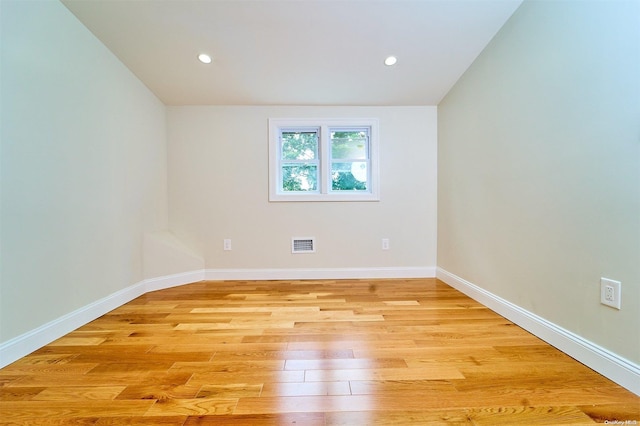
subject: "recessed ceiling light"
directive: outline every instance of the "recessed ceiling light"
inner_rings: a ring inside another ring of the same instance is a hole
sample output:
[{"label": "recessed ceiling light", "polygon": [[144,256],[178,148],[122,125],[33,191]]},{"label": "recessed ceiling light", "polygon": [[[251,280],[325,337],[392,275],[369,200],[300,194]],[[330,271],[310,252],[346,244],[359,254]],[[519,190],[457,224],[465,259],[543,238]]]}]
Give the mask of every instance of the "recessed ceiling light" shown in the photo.
[{"label": "recessed ceiling light", "polygon": [[397,58],[394,56],[388,56],[384,61],[385,65],[390,66],[395,65],[397,61]]},{"label": "recessed ceiling light", "polygon": [[205,64],[209,64],[212,62],[212,58],[208,55],[203,53],[198,55],[198,60],[203,63]]}]

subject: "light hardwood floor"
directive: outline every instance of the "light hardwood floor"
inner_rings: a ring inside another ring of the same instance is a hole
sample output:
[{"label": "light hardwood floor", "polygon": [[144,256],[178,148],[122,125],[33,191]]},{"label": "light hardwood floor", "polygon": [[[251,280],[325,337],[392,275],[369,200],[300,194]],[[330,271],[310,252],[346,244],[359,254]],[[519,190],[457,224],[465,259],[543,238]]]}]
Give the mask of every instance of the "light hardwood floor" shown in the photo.
[{"label": "light hardwood floor", "polygon": [[445,424],[476,425],[518,424],[581,425],[618,421],[640,425],[640,398],[586,367],[464,295],[435,279],[405,280],[265,281],[201,282],[146,294],[0,370],[0,424],[192,425],[203,424],[238,425],[410,425]]}]

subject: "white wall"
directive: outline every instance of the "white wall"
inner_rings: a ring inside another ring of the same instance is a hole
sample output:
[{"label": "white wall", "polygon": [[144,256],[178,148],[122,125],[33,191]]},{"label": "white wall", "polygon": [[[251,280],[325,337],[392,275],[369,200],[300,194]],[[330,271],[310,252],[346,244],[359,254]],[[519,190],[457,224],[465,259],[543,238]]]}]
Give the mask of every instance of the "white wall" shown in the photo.
[{"label": "white wall", "polygon": [[[257,269],[396,268],[434,268],[436,263],[436,107],[201,107],[168,107],[168,133],[170,228],[175,234],[203,255],[207,269],[253,270]],[[380,118],[381,202],[268,202],[268,119],[299,117],[350,117]],[[291,237],[316,237],[317,250],[315,254],[291,254]],[[391,251],[381,251],[381,238],[391,239]],[[223,251],[224,238],[232,239],[232,251]]]},{"label": "white wall", "polygon": [[[526,0],[439,106],[438,266],[510,302],[634,362],[640,361],[640,140],[640,3],[616,1],[544,2]],[[601,276],[622,281],[622,309],[618,311],[600,304],[599,281]]]},{"label": "white wall", "polygon": [[1,66],[2,105],[1,132],[1,234],[2,253],[0,269],[0,343],[21,335],[142,280],[142,239],[145,232],[167,227],[165,108],[59,1],[2,1]]}]

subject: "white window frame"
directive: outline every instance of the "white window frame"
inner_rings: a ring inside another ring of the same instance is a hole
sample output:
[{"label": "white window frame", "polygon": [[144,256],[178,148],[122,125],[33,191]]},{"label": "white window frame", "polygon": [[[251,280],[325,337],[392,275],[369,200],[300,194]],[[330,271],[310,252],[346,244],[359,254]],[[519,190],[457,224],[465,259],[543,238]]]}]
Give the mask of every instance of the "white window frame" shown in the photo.
[{"label": "white window frame", "polygon": [[[294,202],[315,201],[380,201],[379,165],[379,124],[376,118],[340,118],[326,119],[276,118],[269,121],[269,201],[275,202],[290,201]],[[319,134],[318,150],[319,156],[318,183],[318,190],[294,192],[290,191],[282,191],[281,158],[281,148],[280,135],[282,130],[306,129],[319,128]],[[369,129],[368,164],[368,173],[367,190],[347,191],[343,190],[337,191],[332,190],[331,169],[331,152],[330,129],[356,129],[365,128]]]}]

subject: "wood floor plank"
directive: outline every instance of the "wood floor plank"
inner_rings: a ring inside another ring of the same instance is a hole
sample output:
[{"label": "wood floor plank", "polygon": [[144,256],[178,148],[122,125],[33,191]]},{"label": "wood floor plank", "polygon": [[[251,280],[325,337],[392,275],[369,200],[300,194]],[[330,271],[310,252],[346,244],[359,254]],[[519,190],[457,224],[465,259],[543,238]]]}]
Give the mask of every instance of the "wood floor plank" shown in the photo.
[{"label": "wood floor plank", "polygon": [[354,411],[366,411],[375,410],[377,401],[369,396],[342,396],[325,395],[321,396],[284,396],[249,398],[243,398],[239,401],[234,414],[247,414],[256,413],[267,414],[313,412]]},{"label": "wood floor plank", "polygon": [[46,387],[0,387],[0,401],[11,401],[30,400],[32,399],[46,389]]},{"label": "wood floor plank", "polygon": [[152,347],[148,352],[151,353],[167,353],[196,352],[200,351],[204,352],[209,351],[214,355],[220,352],[240,352],[263,351],[282,351],[286,350],[288,346],[287,342],[263,343],[239,343],[233,342],[211,343],[175,344],[170,340]]},{"label": "wood floor plank", "polygon": [[416,380],[388,380],[350,381],[350,387],[352,395],[368,395],[393,394],[406,395],[412,393],[419,395],[427,393],[441,395],[444,393],[459,396],[459,391],[447,380]]},{"label": "wood floor plank", "polygon": [[354,358],[353,350],[348,349],[344,350],[283,350],[279,351],[275,350],[252,350],[248,349],[244,351],[217,351],[212,360],[219,361],[224,361],[261,360],[275,359],[280,360],[307,360],[330,359],[350,359]]},{"label": "wood floor plank", "polygon": [[347,358],[345,359],[320,359],[298,360],[287,360],[284,369],[287,370],[330,370],[353,369],[399,368],[407,368],[407,364],[404,359],[400,358]]},{"label": "wood floor plank", "polygon": [[196,386],[180,384],[154,383],[141,383],[127,386],[114,398],[120,400],[154,400],[161,401],[175,399],[191,399],[196,398],[201,386]]},{"label": "wood floor plank", "polygon": [[306,396],[339,395],[351,395],[351,389],[349,381],[337,381],[335,382],[323,382],[281,383],[266,383],[263,388],[260,396],[264,397],[275,396]]},{"label": "wood floor plank", "polygon": [[126,387],[124,386],[68,386],[66,387],[49,387],[44,389],[31,399],[35,401],[67,401],[72,400],[76,401],[81,400],[111,400],[116,398]]},{"label": "wood floor plank", "polygon": [[106,340],[106,337],[74,337],[70,336],[61,338],[49,344],[49,346],[91,346],[98,345],[102,343]]},{"label": "wood floor plank", "polygon": [[[448,346],[426,347],[409,346],[401,348],[401,353],[408,364],[412,360],[426,359],[438,362],[449,362],[451,363],[469,361],[473,362],[486,362],[504,360],[508,358],[490,346],[474,346],[472,352],[469,351],[469,346],[460,344],[460,346]],[[377,344],[374,348],[369,344],[353,349],[354,357],[359,358],[384,358],[397,356],[399,349],[394,347],[379,347]]]},{"label": "wood floor plank", "polygon": [[197,362],[178,362],[174,363],[171,369],[172,372],[181,372],[204,373],[218,372],[233,373],[233,372],[246,373],[269,371],[279,371],[283,370],[286,361],[282,360],[273,360],[254,360],[232,361],[223,361]]},{"label": "wood floor plank", "polygon": [[160,385],[181,383],[184,384],[193,374],[181,372],[163,374],[156,372],[143,372],[137,371],[135,372],[113,373],[109,372],[98,374],[64,375],[50,375],[46,374],[30,375],[25,375],[6,384],[5,387],[30,387],[37,386],[52,387],[75,386],[114,386],[136,384],[145,384],[150,383]]},{"label": "wood floor plank", "polygon": [[192,399],[168,399],[159,401],[151,406],[149,410],[145,413],[145,416],[171,416],[176,415],[195,416],[218,415],[231,414],[236,406],[238,399],[234,398],[227,399],[225,398],[194,398]]},{"label": "wood floor plank", "polygon": [[30,375],[42,374],[51,375],[63,375],[84,374],[100,366],[98,363],[69,363],[47,364],[36,363],[32,364],[21,363],[13,365],[11,369],[0,369],[0,376],[6,374],[13,375],[17,374]]},{"label": "wood floor plank", "polygon": [[189,418],[188,416],[154,416],[152,417],[136,416],[129,417],[109,418],[110,417],[96,419],[95,423],[91,423],[97,426],[183,426]]},{"label": "wood floor plank", "polygon": [[108,362],[110,361],[103,362],[87,373],[92,374],[97,374],[104,373],[111,374],[115,373],[138,372],[167,372],[175,363],[170,360],[162,362],[153,362],[149,360],[146,362]]},{"label": "wood floor plank", "polygon": [[22,365],[30,365],[43,364],[47,365],[54,364],[61,364],[66,363],[73,359],[77,359],[78,354],[41,354],[33,353],[28,357],[22,358],[16,361],[12,365],[15,367]]},{"label": "wood floor plank", "polygon": [[286,347],[291,350],[312,350],[316,348],[328,348],[332,350],[349,350],[356,351],[360,350],[369,353],[374,353],[373,351],[380,349],[388,349],[394,351],[409,349],[417,348],[415,341],[410,339],[402,340],[377,340],[372,343],[371,339],[365,340],[359,340],[359,336],[351,336],[350,339],[316,341],[312,340],[308,341],[300,341],[290,342]]},{"label": "wood floor plank", "polygon": [[[155,347],[148,351],[136,353],[120,354],[114,354],[112,350],[100,353],[83,353],[78,355],[72,362],[77,362],[107,364],[125,364],[149,365],[150,369],[154,366],[158,369],[167,369],[174,363],[180,361],[187,362],[205,362],[210,360],[214,356],[215,352],[206,347],[193,348],[192,350],[181,345],[178,350],[173,351],[167,350],[162,350],[161,347]],[[93,370],[93,372],[100,371],[99,367]],[[197,349],[203,349],[199,352]]]},{"label": "wood floor plank", "polygon": [[316,381],[367,380],[435,380],[458,379],[463,379],[464,377],[457,368],[449,367],[441,367],[437,366],[432,368],[422,368],[418,369],[402,368],[370,369],[347,369],[325,370],[307,370],[305,373],[305,381],[311,382]]},{"label": "wood floor plank", "polygon": [[204,416],[198,417],[189,417],[183,426],[209,425],[244,426],[275,426],[290,425],[313,426],[325,426],[325,413],[285,413],[283,414],[259,414],[237,415]]},{"label": "wood floor plank", "polygon": [[326,413],[326,426],[404,426],[409,425],[442,426],[468,426],[472,424],[464,409],[457,410],[436,410],[432,411],[426,410],[382,412],[363,411],[351,412],[334,412]]},{"label": "wood floor plank", "polygon": [[263,384],[248,384],[241,383],[237,384],[232,384],[220,385],[214,384],[201,386],[196,396],[198,398],[222,398],[227,399],[232,398],[253,397],[257,397],[261,395],[263,388]]},{"label": "wood floor plank", "polygon": [[74,400],[62,401],[0,401],[0,414],[2,412],[3,422],[24,419],[26,420],[34,418],[103,417],[103,416],[116,417],[141,416],[145,414],[156,402],[152,400],[120,401],[107,400],[103,401],[90,400],[92,401],[78,401]]},{"label": "wood floor plank", "polygon": [[208,281],[147,293],[0,370],[0,425],[189,425],[208,424],[241,425],[413,425],[588,424],[619,421],[640,421],[640,398],[436,279],[346,280]]},{"label": "wood floor plank", "polygon": [[121,338],[114,338],[106,339],[101,346],[112,346],[112,351],[119,350],[120,346],[143,345],[155,346],[170,343],[176,345],[190,345],[198,344],[202,345],[215,344],[242,343],[246,337],[235,334],[216,335],[215,333],[203,334],[193,333],[195,332],[182,333],[173,331],[170,333],[161,334],[157,333],[146,335],[142,333],[138,335]]},{"label": "wood floor plank", "polygon": [[542,424],[565,425],[580,425],[595,424],[595,422],[581,411],[574,407],[551,406],[549,407],[499,407],[468,410],[468,416],[474,425],[483,426],[492,426],[500,424],[517,425],[533,425]]},{"label": "wood floor plank", "polygon": [[243,329],[248,330],[252,329],[275,328],[293,328],[295,323],[293,320],[271,319],[239,319],[226,322],[186,323],[177,324],[174,328],[176,330],[207,330],[230,329]]},{"label": "wood floor plank", "polygon": [[211,372],[193,373],[188,384],[204,386],[210,384],[226,384],[245,383],[260,384],[269,382],[273,383],[294,382],[304,382],[304,371],[250,371],[248,372],[239,371],[235,372]]},{"label": "wood floor plank", "polygon": [[577,407],[597,423],[618,424],[625,424],[629,425],[640,424],[640,403],[631,401],[630,402],[626,402],[606,404],[595,404]]}]

